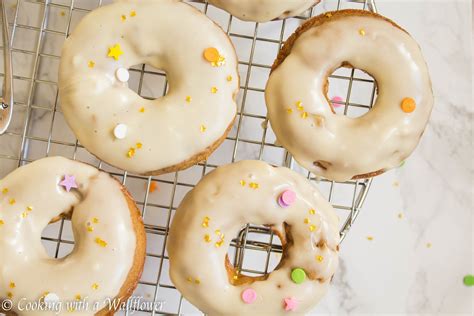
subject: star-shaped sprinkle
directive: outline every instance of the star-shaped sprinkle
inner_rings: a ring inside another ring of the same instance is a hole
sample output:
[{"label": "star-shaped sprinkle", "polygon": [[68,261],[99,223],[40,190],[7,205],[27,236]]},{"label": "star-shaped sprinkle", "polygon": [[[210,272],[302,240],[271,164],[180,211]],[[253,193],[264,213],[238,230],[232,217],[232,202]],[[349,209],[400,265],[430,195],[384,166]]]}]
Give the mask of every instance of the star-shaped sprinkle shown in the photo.
[{"label": "star-shaped sprinkle", "polygon": [[111,57],[115,59],[115,60],[119,60],[119,58],[122,54],[123,56],[123,51],[121,49],[120,44],[115,44],[114,46],[110,47],[109,48],[108,57]]},{"label": "star-shaped sprinkle", "polygon": [[72,188],[78,188],[78,186],[75,180],[75,176],[69,175],[65,175],[63,181],[60,182],[60,185],[64,187],[65,187],[66,191],[69,192],[70,192]]},{"label": "star-shaped sprinkle", "polygon": [[294,298],[290,297],[284,299],[284,305],[285,311],[293,311],[295,310],[297,306],[297,302]]}]

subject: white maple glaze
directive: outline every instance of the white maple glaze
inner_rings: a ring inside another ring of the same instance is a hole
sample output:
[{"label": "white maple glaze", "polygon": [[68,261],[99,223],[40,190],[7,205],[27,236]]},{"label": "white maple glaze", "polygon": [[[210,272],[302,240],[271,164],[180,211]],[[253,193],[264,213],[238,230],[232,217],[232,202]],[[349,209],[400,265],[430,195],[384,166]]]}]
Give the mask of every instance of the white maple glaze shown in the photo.
[{"label": "white maple glaze", "polygon": [[[81,143],[92,153],[112,165],[136,173],[145,174],[178,164],[202,152],[221,138],[235,117],[236,107],[234,96],[239,86],[235,51],[228,37],[216,24],[190,5],[174,0],[124,0],[113,4],[100,7],[84,17],[72,34],[65,42],[62,53],[59,84],[62,110],[68,123]],[[164,70],[169,81],[169,90],[166,96],[153,100],[143,99],[116,78],[117,68],[128,68],[143,63]],[[215,47],[225,59],[225,66],[213,67],[203,56],[204,49]],[[114,139],[113,130],[119,122],[128,126],[127,138],[120,140]],[[109,47],[119,44],[123,53],[117,61],[107,56]],[[134,157],[130,158],[126,155],[131,147],[136,148]],[[135,147],[138,141],[144,146],[140,149]],[[95,63],[93,68],[88,67],[89,60]],[[217,93],[212,93],[213,86],[218,89]],[[191,102],[185,101],[189,95]],[[206,131],[201,131],[203,125]]]},{"label": "white maple glaze", "polygon": [[[286,168],[275,168],[261,161],[242,161],[236,163],[220,167],[204,177],[192,191],[187,194],[177,211],[172,223],[167,247],[170,259],[170,275],[177,289],[193,304],[209,315],[278,315],[286,313],[283,302],[284,298],[292,297],[299,302],[293,313],[305,313],[316,304],[326,292],[331,278],[337,268],[338,258],[337,246],[339,241],[338,219],[332,207],[309,181],[302,176]],[[288,257],[280,268],[271,272],[266,281],[257,281],[249,285],[230,285],[224,263],[230,242],[247,223],[271,225],[282,231],[283,222],[290,225],[294,243],[286,251]],[[314,274],[323,281],[307,280],[300,284],[294,284],[290,277],[291,269],[299,267]],[[287,208],[282,208],[277,202],[279,195],[288,188],[296,193],[296,202]],[[241,298],[242,290],[253,288],[257,294],[256,302],[246,305]],[[216,247],[215,242],[221,239],[214,233],[217,228],[225,235],[222,246]],[[320,248],[315,246],[321,241],[326,241],[327,246]],[[205,216],[209,217],[208,227],[202,227]],[[213,241],[207,243],[204,238],[205,234],[209,234]],[[253,190],[250,186],[252,182],[258,184],[258,188]],[[311,224],[317,227],[312,233],[309,228]],[[318,254],[324,258],[321,263],[317,259]],[[304,223],[306,217],[310,220],[310,224]],[[310,214],[310,209],[315,209],[315,214]],[[200,284],[194,282],[199,278]],[[190,276],[193,282],[187,281]],[[243,186],[241,180],[246,181]]]},{"label": "white maple glaze", "polygon": [[[286,58],[271,74],[266,89],[266,101],[271,125],[279,141],[294,157],[300,164],[312,172],[326,178],[339,181],[348,180],[355,176],[396,167],[411,154],[417,145],[427,123],[433,106],[433,97],[428,69],[419,47],[412,37],[382,18],[371,16],[355,16],[335,17],[335,14],[320,26],[310,28],[296,40],[290,54]],[[324,92],[327,76],[344,62],[348,62],[356,68],[362,69],[374,77],[378,85],[378,96],[372,109],[363,116],[356,118],[333,114]],[[411,113],[405,113],[400,107],[402,100],[407,97],[413,98],[416,102],[416,110]],[[304,120],[295,105],[299,100],[309,116]],[[325,161],[332,164],[326,170],[314,165],[314,161]],[[287,112],[288,107],[294,109],[291,114]],[[366,36],[360,35],[360,30],[364,30]],[[322,118],[323,124],[317,124]]]},{"label": "white maple glaze", "polygon": [[[23,298],[27,301],[37,301],[47,292],[56,294],[61,302],[74,301],[77,294],[89,302],[103,302],[108,298],[112,299],[118,294],[132,267],[136,245],[136,238],[128,205],[119,183],[107,174],[85,164],[58,157],[39,160],[17,169],[0,181],[0,219],[3,223],[0,227],[0,298],[6,298],[11,291],[15,313],[31,315],[45,315],[39,311],[21,312],[17,309],[19,300]],[[72,226],[76,244],[73,252],[63,259],[56,260],[48,256],[41,241],[41,233],[50,221],[73,207]],[[79,187],[68,192],[59,184],[66,174],[74,176]],[[94,315],[94,310],[69,313],[64,306],[63,315],[75,314]],[[102,247],[95,242],[96,237],[108,243],[106,247]],[[89,233],[86,223],[91,223],[93,231]],[[95,283],[100,287],[96,290],[92,287]],[[99,223],[93,223],[93,218],[97,218]],[[11,281],[15,284],[14,288],[10,287]],[[14,204],[10,203],[12,199],[16,200]],[[27,217],[21,216],[26,211]]]},{"label": "white maple glaze", "polygon": [[320,2],[320,0],[208,0],[208,2],[226,11],[244,21],[267,22],[276,19],[282,19],[298,15]]}]

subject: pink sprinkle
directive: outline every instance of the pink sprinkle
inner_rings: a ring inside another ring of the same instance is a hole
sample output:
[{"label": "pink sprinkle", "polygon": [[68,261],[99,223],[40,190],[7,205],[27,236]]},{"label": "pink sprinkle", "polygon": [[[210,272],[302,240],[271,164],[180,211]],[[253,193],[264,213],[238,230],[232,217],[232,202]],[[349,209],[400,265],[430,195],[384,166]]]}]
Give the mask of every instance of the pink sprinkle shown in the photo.
[{"label": "pink sprinkle", "polygon": [[332,101],[332,104],[334,108],[337,108],[343,106],[343,104],[339,103],[335,103],[338,102],[343,102],[343,98],[339,96],[334,96],[336,97],[333,97],[331,101]]},{"label": "pink sprinkle", "polygon": [[297,306],[297,302],[294,298],[290,297],[289,298],[285,298],[284,301],[285,307],[285,311],[293,311],[295,310]]},{"label": "pink sprinkle", "polygon": [[290,190],[286,190],[279,196],[278,200],[278,204],[282,207],[287,207],[294,203],[296,200],[296,194],[294,191]]},{"label": "pink sprinkle", "polygon": [[243,291],[241,296],[243,301],[247,304],[251,304],[256,300],[257,296],[257,294],[255,290],[251,289],[247,289]]},{"label": "pink sprinkle", "polygon": [[72,188],[78,188],[78,186],[75,180],[75,177],[71,175],[65,175],[63,180],[60,183],[61,186],[65,187],[65,188],[67,192],[70,192]]}]

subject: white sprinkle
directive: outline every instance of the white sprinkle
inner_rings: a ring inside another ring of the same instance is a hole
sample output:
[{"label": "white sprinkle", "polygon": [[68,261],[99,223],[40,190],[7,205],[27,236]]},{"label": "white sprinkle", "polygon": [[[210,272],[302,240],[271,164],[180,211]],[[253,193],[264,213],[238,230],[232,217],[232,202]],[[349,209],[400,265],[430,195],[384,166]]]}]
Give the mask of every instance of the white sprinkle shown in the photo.
[{"label": "white sprinkle", "polygon": [[44,298],[44,302],[47,303],[54,303],[59,302],[59,296],[54,293],[51,293],[47,294]]},{"label": "white sprinkle", "polygon": [[114,129],[114,136],[118,139],[123,139],[126,137],[128,128],[127,125],[123,124],[118,124]]},{"label": "white sprinkle", "polygon": [[128,81],[130,76],[129,71],[125,68],[118,68],[116,72],[116,76],[119,81],[124,83]]}]

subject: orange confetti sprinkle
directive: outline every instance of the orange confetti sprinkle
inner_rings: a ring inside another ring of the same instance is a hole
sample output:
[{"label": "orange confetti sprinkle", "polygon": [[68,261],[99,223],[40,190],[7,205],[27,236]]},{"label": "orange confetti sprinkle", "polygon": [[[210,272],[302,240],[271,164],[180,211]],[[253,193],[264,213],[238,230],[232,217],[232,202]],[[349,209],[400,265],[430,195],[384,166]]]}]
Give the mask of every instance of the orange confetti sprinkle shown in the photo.
[{"label": "orange confetti sprinkle", "polygon": [[157,183],[152,181],[150,184],[149,191],[151,193],[155,192],[158,189],[159,190],[158,184]]},{"label": "orange confetti sprinkle", "polygon": [[219,60],[220,55],[218,50],[216,48],[212,47],[204,49],[204,54],[203,54],[205,59],[210,62],[218,62]]},{"label": "orange confetti sprinkle", "polygon": [[401,105],[402,110],[406,113],[410,113],[414,111],[416,107],[416,103],[414,99],[409,97],[403,99]]}]

